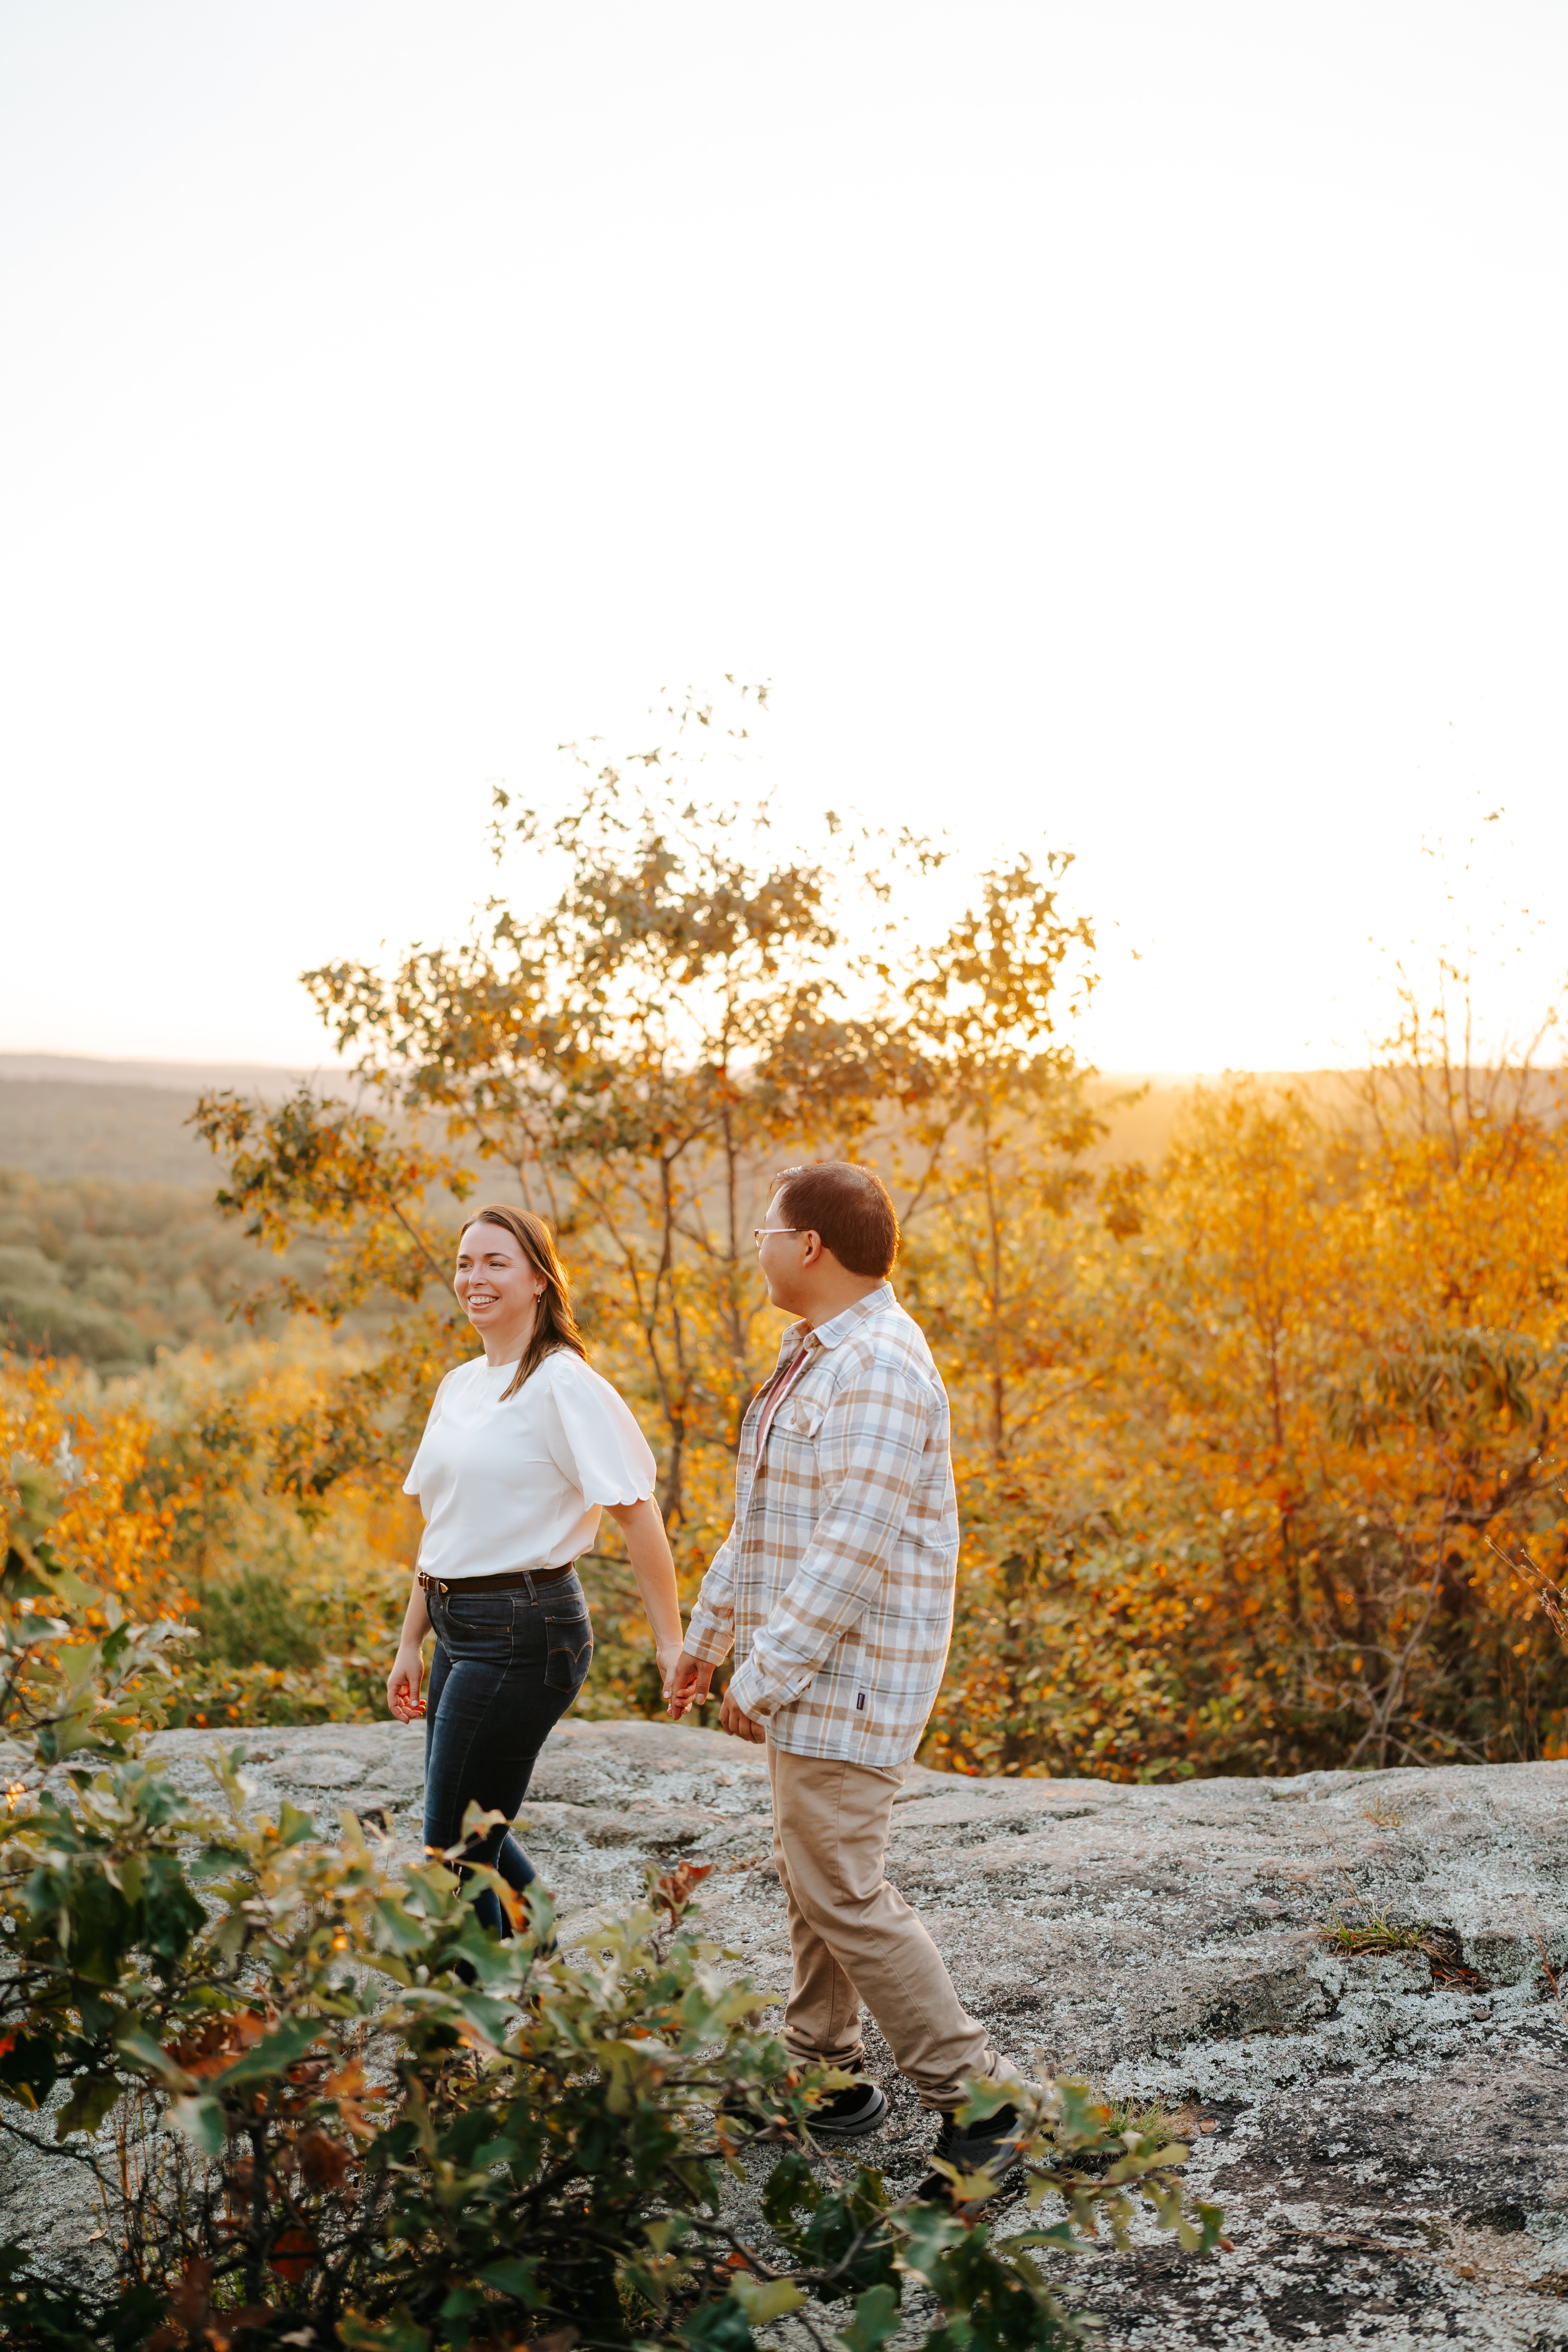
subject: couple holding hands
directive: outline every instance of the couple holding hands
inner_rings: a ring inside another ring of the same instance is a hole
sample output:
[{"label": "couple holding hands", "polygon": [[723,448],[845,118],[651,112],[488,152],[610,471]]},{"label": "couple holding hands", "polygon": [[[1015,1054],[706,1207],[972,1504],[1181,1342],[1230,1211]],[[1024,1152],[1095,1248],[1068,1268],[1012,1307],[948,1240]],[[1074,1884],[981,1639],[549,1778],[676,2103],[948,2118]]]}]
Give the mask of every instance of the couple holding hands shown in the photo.
[{"label": "couple holding hands", "polygon": [[[714,1669],[732,1649],[738,1663],[722,1701],[722,1729],[765,1745],[773,1801],[773,1853],[787,1902],[794,1970],[783,2035],[794,2060],[846,2070],[857,2078],[815,2111],[814,2131],[847,2140],[879,2128],[887,2096],[864,2073],[863,2000],[924,2105],[942,2117],[935,2153],[963,2172],[1005,2173],[1018,2141],[1011,2106],[963,2130],[953,2120],[969,2080],[1009,2074],[983,2027],[964,2011],[933,1942],[884,1872],[891,1808],[934,1702],[949,1649],[959,1539],[944,1391],[923,1336],[889,1287],[900,1234],[891,1199],[873,1170],[826,1161],[787,1170],[776,1181],[756,1246],[772,1304],[797,1317],[742,1422],[733,1525],[707,1573],[683,1637],[673,1563],[655,1495],[656,1461],[622,1397],[588,1366],[549,1228],[528,1211],[482,1208],[461,1233],[454,1286],[485,1349],[443,1381],[406,1484],[426,1523],[387,1699],[395,1716],[426,1717],[426,1845],[439,1852],[457,1844],[469,1801],[515,1819],[543,1740],[581,1688],[593,1653],[589,1611],[574,1562],[592,1546],[602,1508],[619,1524],[652,1631],[668,1711],[678,1717],[707,1697]],[[514,1835],[497,1828],[468,1850],[520,1894],[536,1874]],[[493,1930],[510,1927],[489,1888],[475,1907]],[[422,1707],[422,1641],[432,1627],[437,1641]]]}]

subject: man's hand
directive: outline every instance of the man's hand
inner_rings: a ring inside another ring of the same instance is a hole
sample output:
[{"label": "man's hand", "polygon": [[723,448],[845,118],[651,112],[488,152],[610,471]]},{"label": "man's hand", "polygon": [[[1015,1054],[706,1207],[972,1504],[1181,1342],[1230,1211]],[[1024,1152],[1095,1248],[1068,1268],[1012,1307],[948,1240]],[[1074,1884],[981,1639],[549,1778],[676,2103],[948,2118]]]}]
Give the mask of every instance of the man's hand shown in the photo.
[{"label": "man's hand", "polygon": [[670,1717],[679,1719],[691,1706],[702,1704],[708,1697],[714,1668],[710,1663],[694,1658],[682,1648],[663,1677],[663,1693]]},{"label": "man's hand", "polygon": [[766,1741],[766,1730],[763,1723],[746,1715],[734,1700],[731,1692],[727,1689],[722,1703],[720,1721],[722,1731],[759,1744]]},{"label": "man's hand", "polygon": [[[664,1677],[663,1692],[670,1717],[679,1719],[692,1706],[702,1704],[709,1696],[714,1667],[710,1663],[697,1659],[682,1649]],[[726,1692],[721,1712],[721,1727],[728,1733],[759,1744],[766,1740],[765,1726],[746,1715]]]}]

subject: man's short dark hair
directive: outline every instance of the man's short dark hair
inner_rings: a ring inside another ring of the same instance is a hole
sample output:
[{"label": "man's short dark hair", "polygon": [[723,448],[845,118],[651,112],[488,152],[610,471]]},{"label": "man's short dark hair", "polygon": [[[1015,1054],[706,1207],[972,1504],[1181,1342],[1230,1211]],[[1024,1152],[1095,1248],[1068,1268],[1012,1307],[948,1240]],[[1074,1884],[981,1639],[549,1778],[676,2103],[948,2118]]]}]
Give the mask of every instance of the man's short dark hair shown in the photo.
[{"label": "man's short dark hair", "polygon": [[863,1276],[883,1278],[891,1271],[900,1240],[896,1213],[884,1182],[874,1169],[854,1163],[826,1160],[784,1170],[774,1180],[773,1202],[783,1208],[792,1226],[802,1231],[814,1231],[847,1271]]}]

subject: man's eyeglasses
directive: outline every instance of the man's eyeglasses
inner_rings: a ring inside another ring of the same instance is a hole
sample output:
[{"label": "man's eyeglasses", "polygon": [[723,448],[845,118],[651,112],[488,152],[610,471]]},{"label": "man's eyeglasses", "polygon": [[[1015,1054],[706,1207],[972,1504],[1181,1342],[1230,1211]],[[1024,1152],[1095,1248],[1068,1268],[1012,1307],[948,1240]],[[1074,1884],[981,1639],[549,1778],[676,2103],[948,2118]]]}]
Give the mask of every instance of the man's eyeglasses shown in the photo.
[{"label": "man's eyeglasses", "polygon": [[765,1228],[753,1229],[753,1243],[759,1247],[763,1239],[773,1234],[795,1234],[809,1229],[763,1227]]}]

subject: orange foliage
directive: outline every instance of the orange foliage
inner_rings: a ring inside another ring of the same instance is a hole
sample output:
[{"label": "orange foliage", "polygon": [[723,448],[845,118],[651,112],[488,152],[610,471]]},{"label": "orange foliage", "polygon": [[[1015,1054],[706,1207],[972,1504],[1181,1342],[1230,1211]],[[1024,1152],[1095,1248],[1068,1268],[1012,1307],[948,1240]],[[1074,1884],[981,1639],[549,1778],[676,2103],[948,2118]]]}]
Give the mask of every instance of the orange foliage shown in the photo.
[{"label": "orange foliage", "polygon": [[108,1389],[71,1367],[0,1362],[0,1466],[8,1470],[3,1508],[12,1522],[48,1523],[55,1557],[98,1585],[111,1585],[134,1616],[187,1614],[199,1639],[171,1658],[155,1696],[163,1717],[197,1726],[353,1718],[380,1713],[386,1644],[406,1598],[408,1570],[416,1543],[417,1516],[387,1479],[339,1478],[328,1505],[298,1491],[289,1468],[318,1446],[345,1370],[352,1379],[359,1360],[306,1330],[285,1346],[258,1342],[216,1360],[193,1349]]},{"label": "orange foliage", "polygon": [[[1326,1122],[1300,1099],[1246,1087],[1196,1099],[1138,1235],[1082,1249],[1058,1322],[1081,1378],[1078,1395],[1002,1454],[964,1448],[965,1609],[929,1753],[972,1769],[1089,1769],[1121,1776],[1546,1754],[1568,1746],[1568,1676],[1544,1607],[1486,1543],[1500,1528],[1560,1574],[1568,1524],[1562,1299],[1568,1276],[1568,1148],[1560,1129],[1529,1118],[1475,1125],[1460,1152],[1418,1132],[1356,1137]],[[994,1364],[948,1361],[959,1421],[994,1411]]]},{"label": "orange foliage", "polygon": [[139,1489],[153,1433],[146,1417],[126,1409],[94,1414],[69,1408],[70,1387],[49,1363],[22,1365],[0,1364],[0,1463],[5,1483],[0,1488],[8,1519],[20,1514],[23,1480],[46,1480],[60,1496],[60,1511],[50,1529],[50,1542],[60,1564],[120,1594],[134,1614],[152,1614],[156,1607],[179,1608],[183,1600],[170,1567],[177,1513],[173,1498],[154,1499]]}]

